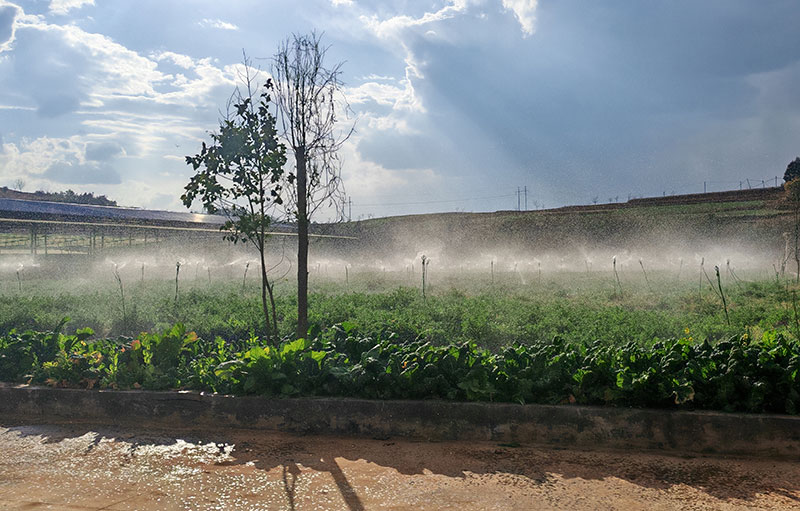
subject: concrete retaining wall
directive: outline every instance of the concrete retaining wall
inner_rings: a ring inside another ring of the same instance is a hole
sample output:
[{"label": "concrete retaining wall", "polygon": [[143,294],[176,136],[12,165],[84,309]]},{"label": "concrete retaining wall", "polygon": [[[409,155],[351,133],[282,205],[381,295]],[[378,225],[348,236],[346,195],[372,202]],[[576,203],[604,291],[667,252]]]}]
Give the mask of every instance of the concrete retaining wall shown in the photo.
[{"label": "concrete retaining wall", "polygon": [[438,401],[382,401],[329,398],[278,399],[258,397],[236,397],[186,392],[114,391],[41,388],[25,386],[0,386],[0,423],[83,423],[164,427],[178,429],[211,428],[239,428],[372,437],[406,437],[437,441],[448,440],[485,440],[506,443],[562,445],[573,448],[652,449],[674,452],[800,458],[800,418],[787,416],[733,414],[591,407],[442,402]]}]

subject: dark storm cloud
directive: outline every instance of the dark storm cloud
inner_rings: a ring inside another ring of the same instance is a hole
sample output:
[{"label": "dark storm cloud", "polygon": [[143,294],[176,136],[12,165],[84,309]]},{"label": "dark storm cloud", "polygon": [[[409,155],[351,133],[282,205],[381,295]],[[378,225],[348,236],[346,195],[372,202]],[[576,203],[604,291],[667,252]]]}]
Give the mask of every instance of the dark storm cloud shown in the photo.
[{"label": "dark storm cloud", "polygon": [[44,172],[43,177],[58,183],[79,185],[90,184],[117,184],[121,183],[121,178],[118,172],[109,166],[103,165],[69,163],[65,162],[58,162],[53,164]]},{"label": "dark storm cloud", "polygon": [[[800,32],[796,28],[797,2],[784,1],[753,3],[730,0],[701,2],[539,2],[537,32],[526,40],[507,36],[512,28],[497,13],[483,20],[468,17],[453,21],[448,30],[471,35],[468,44],[452,44],[451,39],[412,34],[406,39],[425,78],[413,82],[438,129],[435,137],[376,133],[365,136],[361,150],[390,167],[417,166],[431,153],[438,166],[448,160],[461,163],[437,169],[446,175],[476,173],[493,161],[507,176],[530,177],[556,185],[562,182],[583,194],[600,189],[654,193],[690,180],[737,179],[781,164],[789,150],[787,137],[771,137],[766,134],[783,117],[790,126],[800,113],[796,94],[786,88],[787,76],[758,78],[760,74],[779,72],[793,76],[800,60]],[[765,130],[764,135],[741,139],[748,130]],[[441,154],[443,143],[456,148],[451,157]],[[780,114],[768,105],[782,97]]]}]

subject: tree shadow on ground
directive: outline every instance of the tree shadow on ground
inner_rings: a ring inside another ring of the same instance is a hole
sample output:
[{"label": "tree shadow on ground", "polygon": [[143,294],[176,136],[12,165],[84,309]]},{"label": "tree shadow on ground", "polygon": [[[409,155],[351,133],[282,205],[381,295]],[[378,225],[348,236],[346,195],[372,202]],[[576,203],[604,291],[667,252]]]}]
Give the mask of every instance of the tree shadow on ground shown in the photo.
[{"label": "tree shadow on ground", "polygon": [[489,442],[424,442],[405,439],[373,439],[267,432],[255,430],[212,430],[168,431],[156,428],[110,427],[84,424],[23,426],[3,423],[12,435],[40,437],[41,443],[55,443],[93,433],[87,453],[103,439],[115,439],[133,446],[172,445],[179,439],[190,442],[228,446],[229,455],[219,465],[249,465],[264,471],[279,469],[290,508],[294,508],[297,481],[304,469],[329,473],[350,511],[364,510],[357,486],[342,469],[342,463],[361,461],[391,469],[408,476],[433,474],[462,479],[513,476],[515,483],[533,488],[562,479],[604,480],[616,478],[644,488],[667,490],[679,486],[687,486],[721,501],[754,501],[758,496],[772,494],[800,503],[800,468],[791,462],[766,459],[720,458],[669,455],[653,452],[587,451],[562,447],[500,444]]}]

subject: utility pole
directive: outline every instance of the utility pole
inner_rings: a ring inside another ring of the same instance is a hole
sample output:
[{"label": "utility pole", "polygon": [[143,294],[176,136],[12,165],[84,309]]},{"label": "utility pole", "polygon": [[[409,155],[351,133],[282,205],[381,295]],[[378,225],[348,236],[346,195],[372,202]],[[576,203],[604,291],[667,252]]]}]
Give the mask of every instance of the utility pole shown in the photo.
[{"label": "utility pole", "polygon": [[527,186],[525,186],[524,189],[524,201],[525,211],[529,210],[528,209],[528,199]]},{"label": "utility pole", "polygon": [[350,222],[352,218],[352,198],[351,195],[348,199],[348,207],[349,205],[348,214],[348,222]]},{"label": "utility pole", "polygon": [[517,211],[520,211],[520,207],[521,207],[520,203],[521,195],[521,191],[519,187],[518,186],[517,193],[517,198],[518,202],[517,207]]},{"label": "utility pole", "polygon": [[703,183],[703,189],[704,187],[703,192],[704,194],[707,193],[707,183],[705,180]]}]

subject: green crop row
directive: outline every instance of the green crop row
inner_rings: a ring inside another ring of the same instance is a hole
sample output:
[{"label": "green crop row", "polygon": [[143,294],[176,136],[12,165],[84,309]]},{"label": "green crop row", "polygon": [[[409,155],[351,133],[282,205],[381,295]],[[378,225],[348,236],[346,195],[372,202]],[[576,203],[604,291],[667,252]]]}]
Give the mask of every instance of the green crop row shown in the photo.
[{"label": "green crop row", "polygon": [[[646,287],[640,270],[641,286],[636,287],[622,275],[623,294],[614,291],[613,276],[588,274],[566,275],[520,287],[519,282],[485,287],[475,286],[471,291],[442,287],[423,298],[419,289],[381,284],[378,292],[350,291],[342,284],[331,284],[308,296],[311,329],[321,331],[348,320],[357,324],[361,335],[378,338],[394,332],[402,342],[423,338],[439,345],[475,340],[480,346],[494,351],[517,340],[528,344],[559,335],[577,343],[588,344],[598,339],[616,345],[634,340],[646,346],[655,340],[681,336],[688,325],[695,338],[715,342],[745,330],[800,329],[791,293],[783,283],[772,280],[724,283],[730,321],[728,325],[721,300],[701,274],[691,281],[676,281],[675,275],[651,275],[652,291]],[[142,331],[162,331],[180,322],[204,338],[247,339],[252,332],[263,333],[263,317],[256,287],[242,291],[241,282],[203,287],[202,280],[182,291],[177,302],[174,298],[174,282],[153,282],[131,285],[126,291],[127,304],[124,313],[118,289],[110,285],[62,286],[49,282],[27,282],[30,289],[0,288],[0,336],[14,329],[48,331],[66,315],[74,319],[63,331],[75,334],[73,325],[90,327],[102,337],[133,336]],[[289,336],[296,331],[296,296],[285,287],[275,298],[281,337]]]},{"label": "green crop row", "polygon": [[192,389],[239,395],[253,394],[271,396],[345,396],[376,399],[435,399],[560,404],[579,404],[758,412],[797,413],[800,402],[800,343],[788,332],[768,330],[755,339],[745,333],[713,344],[686,338],[658,341],[647,347],[637,342],[612,345],[598,341],[590,344],[572,343],[559,336],[548,342],[516,343],[492,352],[478,347],[473,341],[439,346],[423,341],[403,342],[391,333],[377,339],[359,334],[356,324],[345,322],[323,331],[313,339],[299,339],[273,348],[254,336],[233,342],[202,339],[179,324],[161,334],[143,333],[136,338],[94,339],[91,329],[80,330],[74,335],[28,331],[0,336],[0,380],[85,388]]}]

